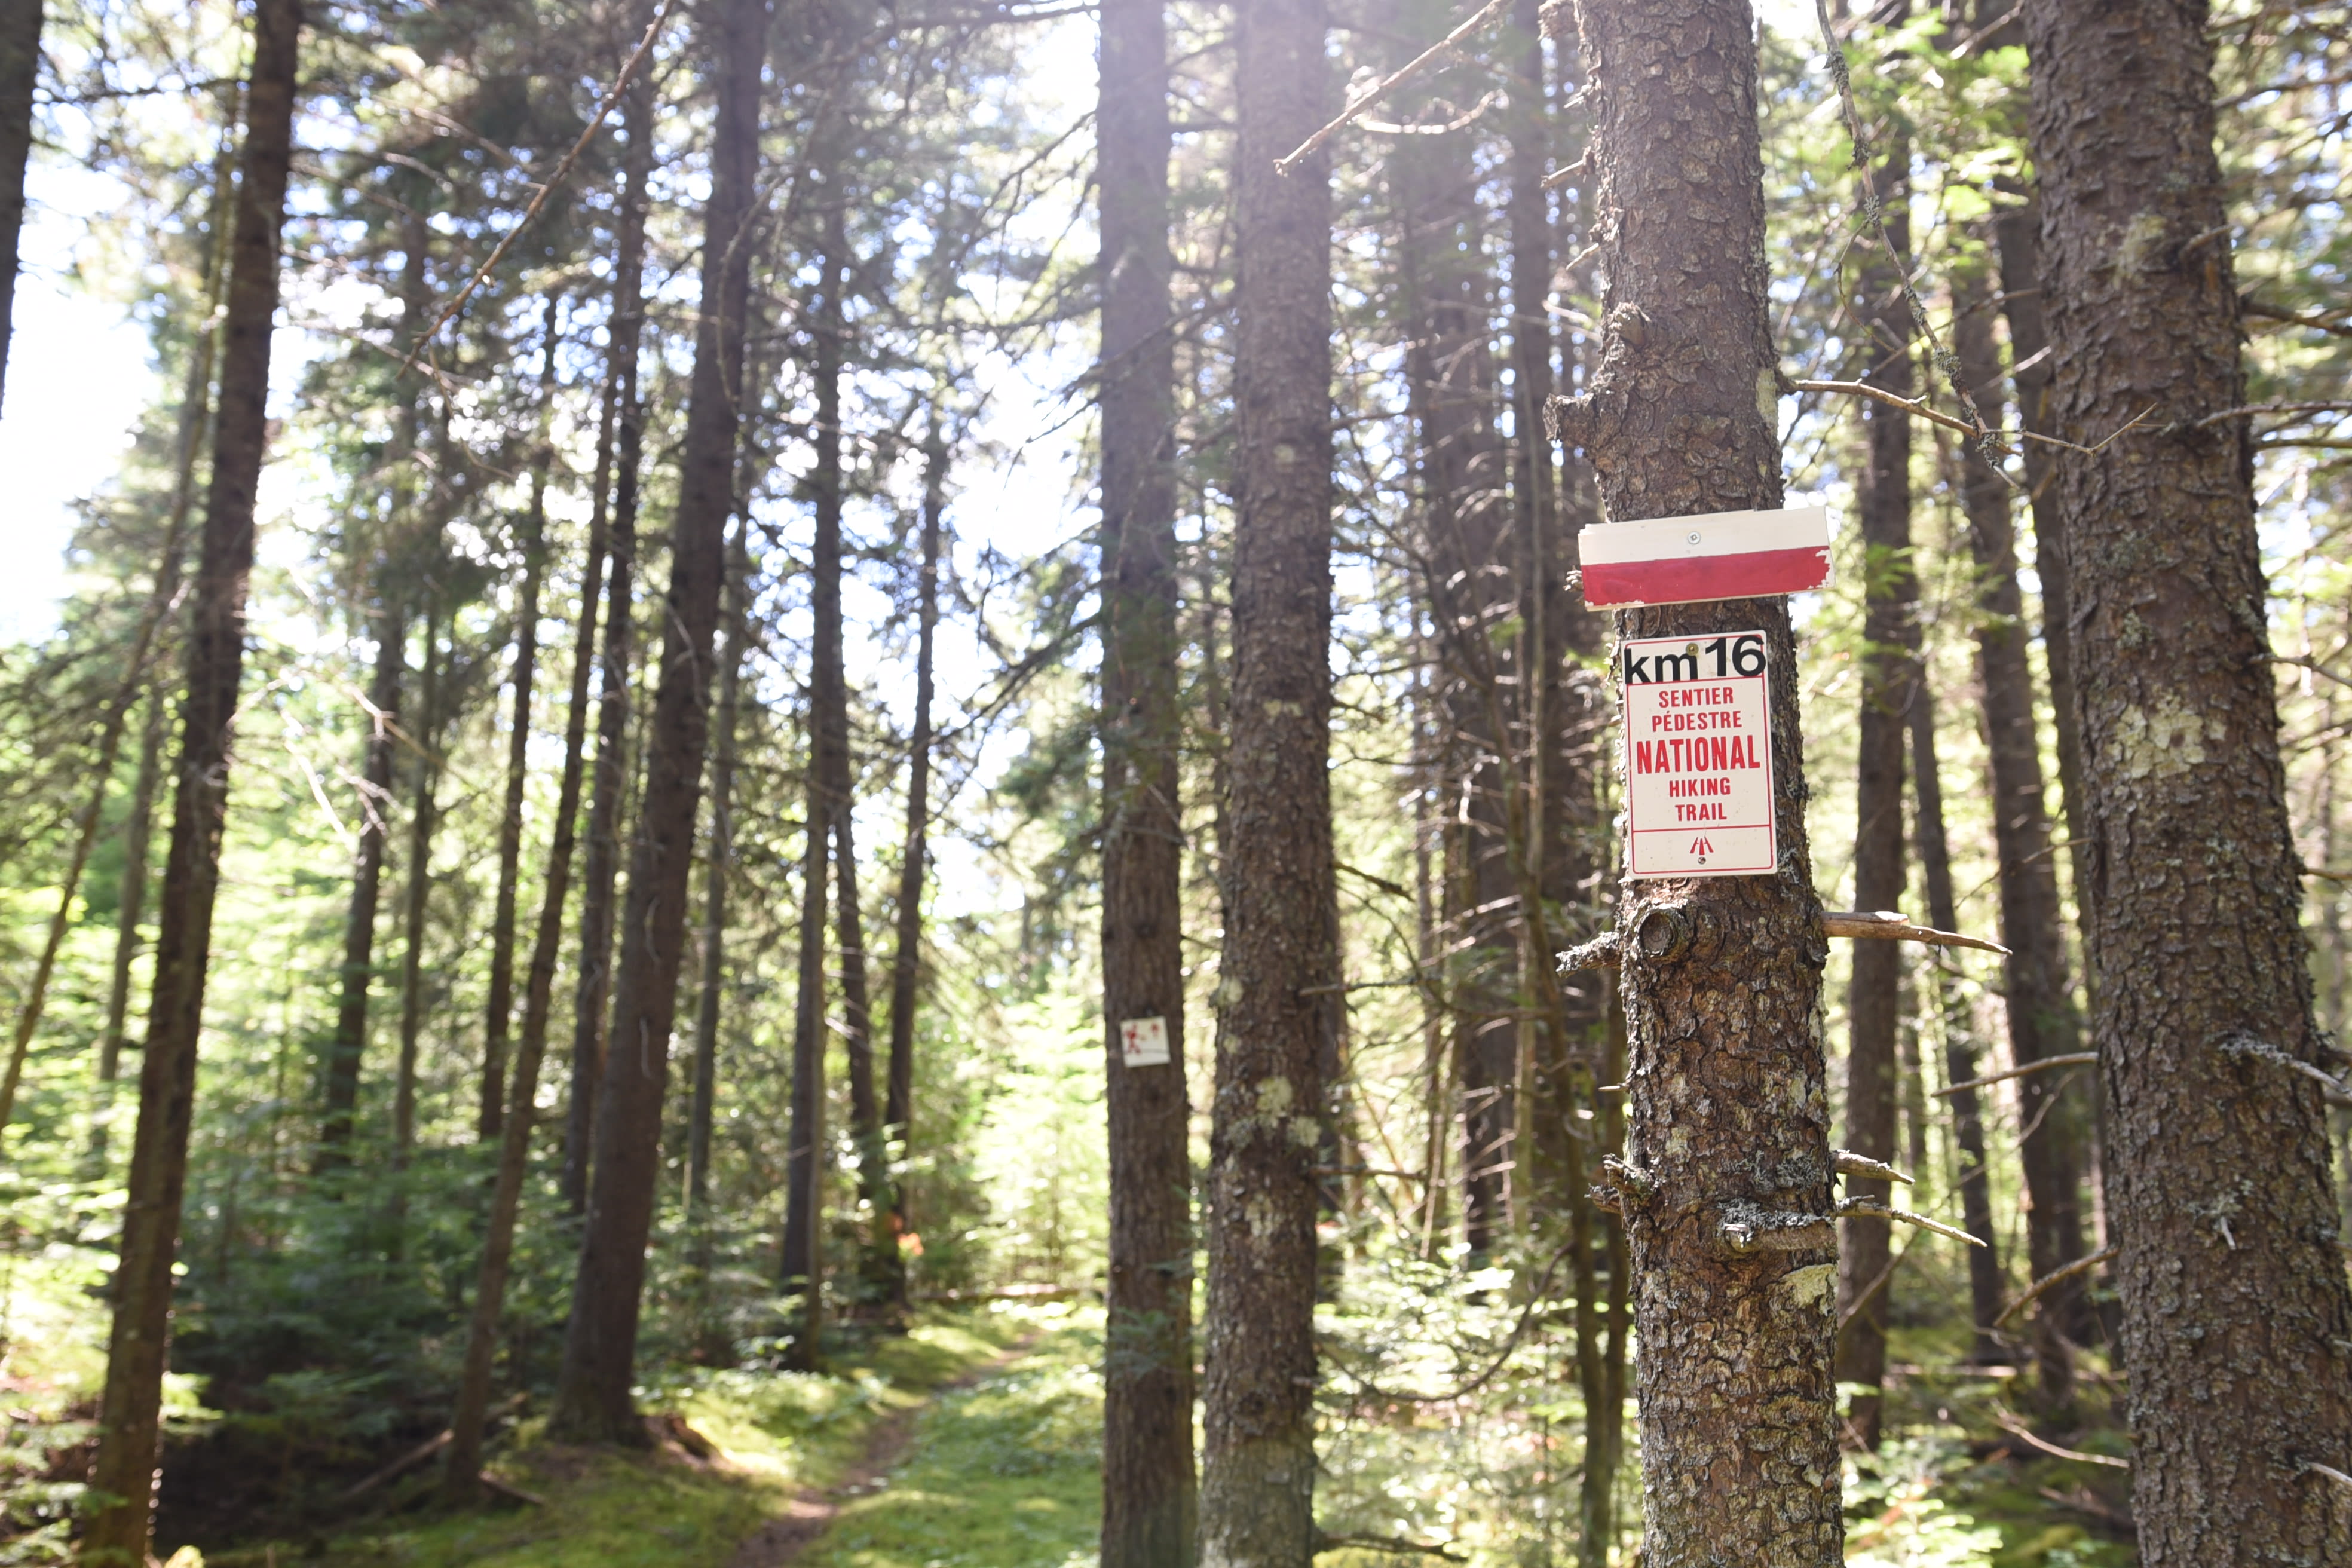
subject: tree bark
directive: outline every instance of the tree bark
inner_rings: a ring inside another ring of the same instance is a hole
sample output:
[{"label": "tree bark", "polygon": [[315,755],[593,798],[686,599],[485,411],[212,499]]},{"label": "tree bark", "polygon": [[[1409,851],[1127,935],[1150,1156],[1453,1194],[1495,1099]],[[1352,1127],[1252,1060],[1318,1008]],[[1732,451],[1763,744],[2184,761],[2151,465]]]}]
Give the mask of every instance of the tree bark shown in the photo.
[{"label": "tree bark", "polygon": [[508,1109],[500,1129],[500,1145],[444,1470],[444,1494],[454,1506],[469,1506],[481,1500],[480,1460],[495,1372],[495,1357],[535,1116],[538,1079],[542,1064],[576,840],[592,669],[595,667],[598,605],[609,540],[606,507],[617,387],[609,374],[601,405],[590,514],[572,658],[562,766],[540,916],[526,980],[523,1014]]},{"label": "tree bark", "polygon": [[[1976,642],[1992,799],[2002,942],[2006,947],[2004,998],[2013,1057],[2020,1066],[2080,1048],[2045,793],[2009,487],[1972,443],[1963,443],[1963,498],[1977,585]],[[2023,1136],[2020,1152],[2029,1195],[2028,1240],[2032,1277],[2040,1279],[2084,1256],[2080,1195],[2084,1119],[2067,1072],[2044,1072],[2015,1079]],[[1965,261],[1954,268],[1954,348],[1981,416],[1994,426],[2001,424],[2004,396],[1983,268]],[[2057,1408],[2071,1396],[2071,1343],[2088,1337],[2091,1321],[2080,1276],[2054,1286],[2037,1301],[2034,1347],[2043,1399]]]},{"label": "tree bark", "polygon": [[[938,617],[939,561],[948,464],[944,430],[935,414],[926,443],[926,470],[918,590],[918,644],[915,717],[910,742],[907,831],[896,904],[896,930],[892,977],[891,1029],[884,1114],[886,1134],[903,1152],[910,1144],[916,1018],[921,978],[922,898],[926,879],[936,632]],[[889,1224],[894,1306],[907,1307],[907,1274],[902,1241],[911,1229],[904,1182],[891,1183]]]},{"label": "tree bark", "polygon": [[[1981,1244],[1966,1249],[1969,1272],[1974,1363],[1990,1365],[2006,1359],[1992,1331],[2002,1307],[2003,1289],[1997,1232],[1991,1212],[1986,1139],[1979,1099],[1975,1089],[1962,1089],[1949,1095],[1957,1154],[1956,1184],[1961,1201],[1964,1228]],[[1958,931],[1958,923],[1942,801],[1933,692],[1923,679],[1915,695],[1910,710],[1916,846],[1926,888],[1929,924],[1941,931]],[[1938,961],[1934,984],[1944,1043],[1947,1082],[1964,1085],[1980,1076],[1970,1011],[1952,969]]]},{"label": "tree bark", "polygon": [[278,256],[290,161],[302,13],[299,0],[257,0],[244,149],[226,297],[219,416],[192,606],[173,820],[161,898],[156,971],[124,1216],[100,1421],[84,1525],[83,1563],[142,1565],[150,1538],[161,1401],[213,914],[226,811],[229,749],[241,676],[247,590],[254,556],[255,500],[265,452],[272,327],[278,294]]},{"label": "tree bark", "polygon": [[405,606],[394,596],[399,590],[383,581],[386,563],[379,562],[375,611],[377,647],[366,715],[370,727],[363,751],[360,809],[352,895],[347,916],[337,1022],[326,1056],[322,1115],[312,1168],[314,1176],[347,1167],[367,1031],[370,993],[375,973],[373,952],[384,847],[391,827],[384,812],[390,805],[407,638]]},{"label": "tree bark", "polygon": [[[1865,453],[1855,480],[1865,582],[1853,870],[1855,907],[1869,911],[1898,908],[1906,884],[1903,825],[1905,727],[1916,688],[1917,585],[1911,558],[1910,416],[1874,401],[1862,402]],[[1852,946],[1844,1146],[1872,1160],[1890,1163],[1895,1156],[1902,948],[1895,942],[1865,942]],[[1841,1223],[1838,1259],[1836,1376],[1853,1387],[1843,1440],[1865,1451],[1878,1447],[1893,1256],[1888,1221],[1864,1217]],[[1913,331],[1901,278],[1874,235],[1864,235],[1859,288],[1865,383],[1906,398],[1914,393]],[[1893,137],[1885,163],[1865,175],[1886,207],[1885,230],[1895,249],[1908,255],[1908,139]],[[1884,1208],[1892,1198],[1889,1183],[1853,1178],[1849,1193]],[[1907,0],[1892,0],[1869,13],[1874,26],[1898,26],[1908,15]]]},{"label": "tree bark", "polygon": [[642,1442],[631,1386],[647,1244],[651,1235],[660,1131],[706,740],[727,520],[733,509],[738,406],[751,249],[748,236],[759,154],[760,100],[769,17],[768,0],[730,0],[711,16],[708,43],[719,89],[719,113],[703,256],[703,295],[672,540],[661,674],[646,733],[647,774],[634,839],[609,1049],[597,1115],[589,1206],[551,1429],[576,1439]]},{"label": "tree bark", "polygon": [[[1192,1445],[1192,1223],[1182,952],[1179,592],[1175,531],[1175,374],[1169,216],[1170,115],[1166,18],[1160,0],[1107,0],[1102,18],[1098,108],[1102,304],[1100,363],[1103,620],[1101,742],[1103,749],[1102,951],[1110,1194],[1101,1552],[1103,1568],[1192,1568],[1199,1512]],[[1169,1057],[1166,1065],[1127,1067],[1121,1030],[1142,1017],[1164,1020]]]},{"label": "tree bark", "polygon": [[[733,840],[733,787],[738,758],[738,735],[741,668],[747,651],[749,565],[740,518],[730,548],[724,617],[726,639],[719,665],[720,680],[706,870],[705,900],[688,1140],[687,1207],[689,1228],[707,1226],[716,1083],[716,1057],[725,971],[724,942]],[[698,1258],[703,1258],[704,1242],[698,1231],[694,1244]],[[748,488],[742,513],[748,515]]]},{"label": "tree bark", "polygon": [[0,0],[0,254],[5,254],[5,270],[0,273],[0,402],[5,400],[5,373],[13,328],[13,296],[18,271],[19,239],[26,205],[26,176],[32,144],[33,117],[44,16],[44,0]]},{"label": "tree bark", "polygon": [[2094,1031],[2107,1111],[2106,1182],[2135,1445],[2134,1504],[2141,1561],[2150,1567],[2352,1561],[2352,1493],[2309,1468],[2352,1456],[2352,1316],[2320,1087],[2293,1065],[2330,1066],[2336,1055],[2317,1030],[2299,915],[2301,867],[2284,797],[2246,423],[2218,416],[2246,402],[2228,215],[2215,147],[2211,43],[2202,0],[2083,5],[2029,0],[2032,151],[2044,200],[2042,245],[2059,435],[2098,442],[2150,406],[2147,424],[2095,456],[2060,451],[2052,461],[2068,574],[2085,780],[2084,867],[2093,891]]},{"label": "tree bark", "polygon": [[797,1289],[802,1306],[784,1359],[795,1370],[813,1370],[822,1363],[824,1195],[825,1163],[825,922],[835,817],[847,804],[835,795],[835,779],[847,777],[845,760],[836,767],[832,752],[846,746],[845,721],[837,731],[831,718],[837,709],[844,712],[841,591],[842,432],[840,406],[845,312],[842,294],[849,280],[843,217],[837,204],[826,219],[826,242],[819,264],[820,299],[812,305],[816,409],[814,465],[811,481],[814,520],[811,574],[812,639],[803,897],[787,1156],[787,1194],[782,1279],[788,1294]]},{"label": "tree bark", "polygon": [[483,1064],[478,1089],[477,1135],[485,1143],[498,1138],[502,1122],[513,1008],[513,967],[531,710],[536,673],[541,594],[545,564],[545,495],[554,452],[547,428],[551,414],[559,300],[551,294],[544,306],[544,355],[540,381],[541,425],[530,462],[530,497],[521,528],[524,573],[517,612],[514,658],[509,679],[513,694],[503,804],[499,830],[497,879],[491,932]]},{"label": "tree bark", "polygon": [[[1630,1038],[1628,1157],[1610,1176],[1629,1235],[1645,1491],[1644,1561],[1667,1568],[1734,1562],[1763,1568],[1825,1568],[1843,1560],[1832,1346],[1834,1267],[1825,1067],[1814,1025],[1824,953],[1802,816],[1803,782],[1794,648],[1785,599],[1653,607],[1619,616],[1621,637],[1761,629],[1767,637],[1781,871],[1770,877],[1624,882],[1617,929],[1630,934],[1620,976]],[[1577,6],[1594,126],[1606,335],[1588,395],[1558,405],[1564,436],[1591,456],[1610,516],[1621,520],[1780,505],[1783,498],[1771,408],[1775,368],[1769,331],[1753,18],[1747,0],[1677,0],[1637,8],[1584,1]]]},{"label": "tree bark", "polygon": [[[568,1213],[585,1214],[598,1084],[603,1076],[614,931],[614,904],[620,857],[619,828],[627,783],[626,752],[631,706],[634,582],[644,422],[638,364],[645,319],[643,268],[656,112],[651,71],[635,76],[623,97],[624,153],[614,276],[614,304],[606,362],[618,439],[609,542],[611,568],[602,645],[595,762],[584,857],[569,1099],[561,1182]],[[631,26],[641,32],[655,14],[651,4],[638,0]]]},{"label": "tree bark", "polygon": [[1314,1555],[1314,1339],[1318,1188],[1312,1171],[1329,1121],[1321,1067],[1340,965],[1331,943],[1336,891],[1328,772],[1331,595],[1330,200],[1327,162],[1317,154],[1286,177],[1272,167],[1321,123],[1329,98],[1323,0],[1256,0],[1237,14],[1238,195],[1235,388],[1236,476],[1232,698],[1229,720],[1230,849],[1209,1188],[1204,1464],[1200,1496],[1201,1560],[1215,1568],[1307,1568]]},{"label": "tree bark", "polygon": [[[417,727],[421,752],[415,759],[415,798],[410,816],[403,920],[404,942],[401,1014],[394,1087],[393,1169],[406,1171],[415,1146],[417,1070],[421,1031],[426,1008],[424,952],[433,882],[431,858],[438,822],[437,794],[443,727],[439,682],[442,674],[440,603],[437,590],[428,589]],[[404,1202],[404,1195],[395,1193],[395,1203]]]}]

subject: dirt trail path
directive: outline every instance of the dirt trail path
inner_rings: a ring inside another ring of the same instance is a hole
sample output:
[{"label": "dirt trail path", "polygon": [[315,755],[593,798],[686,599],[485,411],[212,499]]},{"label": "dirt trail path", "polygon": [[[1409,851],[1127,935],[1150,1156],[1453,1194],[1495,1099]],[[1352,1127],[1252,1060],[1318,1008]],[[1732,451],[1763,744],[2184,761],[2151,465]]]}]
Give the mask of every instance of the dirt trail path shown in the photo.
[{"label": "dirt trail path", "polygon": [[798,1561],[826,1531],[845,1504],[866,1492],[896,1467],[910,1443],[919,1419],[945,1394],[972,1386],[1007,1369],[1030,1351],[1034,1338],[1024,1338],[986,1363],[931,1390],[921,1403],[888,1415],[875,1427],[859,1459],[832,1488],[804,1488],[785,1509],[740,1543],[730,1562],[729,1568],[782,1568]]}]

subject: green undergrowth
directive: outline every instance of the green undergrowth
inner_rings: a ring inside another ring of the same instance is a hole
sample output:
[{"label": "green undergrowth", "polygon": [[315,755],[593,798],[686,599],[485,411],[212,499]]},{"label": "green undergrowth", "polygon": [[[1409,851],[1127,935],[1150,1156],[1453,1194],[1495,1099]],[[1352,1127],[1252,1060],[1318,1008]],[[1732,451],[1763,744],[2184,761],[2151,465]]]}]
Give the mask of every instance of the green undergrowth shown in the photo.
[{"label": "green undergrowth", "polygon": [[800,1562],[807,1568],[1075,1568],[1095,1563],[1100,1515],[1101,1314],[1097,1309],[1035,1309],[1039,1335],[1018,1361],[966,1386],[943,1393],[922,1415],[900,1464],[861,1495],[846,1500],[825,1538]]},{"label": "green undergrowth", "polygon": [[648,1411],[677,1415],[719,1449],[715,1459],[700,1460],[670,1445],[641,1454],[546,1443],[538,1420],[525,1420],[488,1466],[493,1477],[541,1500],[543,1506],[509,1504],[470,1514],[394,1513],[362,1523],[324,1541],[257,1542],[205,1554],[205,1568],[266,1568],[306,1563],[341,1568],[398,1563],[403,1568],[689,1568],[727,1563],[740,1542],[804,1488],[831,1488],[859,1461],[881,1423],[986,1367],[1040,1331],[1035,1310],[1006,1307],[981,1312],[926,1317],[907,1335],[877,1338],[838,1353],[825,1373],[808,1374],[755,1370],[700,1371],[644,1392]]}]

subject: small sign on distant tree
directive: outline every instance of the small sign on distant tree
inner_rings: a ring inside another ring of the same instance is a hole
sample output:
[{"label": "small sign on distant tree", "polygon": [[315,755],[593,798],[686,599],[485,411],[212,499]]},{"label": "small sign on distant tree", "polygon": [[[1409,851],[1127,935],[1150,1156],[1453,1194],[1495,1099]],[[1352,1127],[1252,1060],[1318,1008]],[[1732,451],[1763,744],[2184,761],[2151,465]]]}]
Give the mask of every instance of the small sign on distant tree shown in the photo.
[{"label": "small sign on distant tree", "polygon": [[1121,1026],[1122,1061],[1129,1068],[1169,1064],[1171,1060],[1165,1018],[1158,1016],[1127,1019]]},{"label": "small sign on distant tree", "polygon": [[1760,631],[1627,640],[1621,645],[1631,874],[1637,878],[1770,874],[1778,864],[1773,801],[1766,637]]}]

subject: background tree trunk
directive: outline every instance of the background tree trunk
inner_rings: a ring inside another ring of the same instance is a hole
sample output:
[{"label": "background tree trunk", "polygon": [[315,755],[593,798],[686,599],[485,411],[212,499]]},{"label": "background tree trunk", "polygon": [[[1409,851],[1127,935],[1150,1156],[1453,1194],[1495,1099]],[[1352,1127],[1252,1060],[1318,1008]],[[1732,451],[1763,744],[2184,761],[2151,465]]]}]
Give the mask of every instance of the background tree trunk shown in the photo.
[{"label": "background tree trunk", "polygon": [[[1160,0],[1107,0],[1101,31],[1098,184],[1103,288],[1100,358],[1103,621],[1101,742],[1103,747],[1102,942],[1110,1201],[1105,1372],[1102,1559],[1103,1568],[1192,1568],[1199,1505],[1192,1447],[1192,1227],[1182,952],[1179,593],[1175,539],[1175,375],[1168,183],[1171,142],[1166,19]],[[1170,1059],[1166,1066],[1127,1067],[1121,1032],[1130,1019],[1164,1019]]]},{"label": "background tree trunk", "polygon": [[[1910,416],[1873,401],[1863,401],[1865,452],[1855,483],[1865,583],[1853,866],[1855,907],[1866,910],[1898,910],[1906,887],[1903,821],[1905,727],[1917,685],[1917,584],[1911,559]],[[1862,942],[1852,946],[1844,1146],[1868,1158],[1890,1163],[1895,1156],[1903,950],[1896,942]],[[1883,1384],[1893,1254],[1887,1221],[1855,1217],[1840,1224],[1837,1301],[1841,1324],[1834,1364],[1839,1382],[1874,1391]],[[1907,398],[1914,394],[1913,328],[1899,273],[1874,235],[1864,235],[1859,285],[1866,383]],[[1882,165],[1866,174],[1886,209],[1885,228],[1897,251],[1908,255],[1908,138],[1895,136]],[[1867,1451],[1878,1447],[1881,1401],[1875,1391],[1852,1394],[1844,1440]],[[1854,1179],[1848,1191],[1883,1207],[1891,1200],[1889,1183]],[[1874,25],[1896,26],[1908,16],[1906,0],[1893,0],[1870,13]]]},{"label": "background tree trunk", "polygon": [[431,859],[438,821],[436,799],[445,716],[441,705],[440,606],[437,589],[428,589],[416,733],[421,753],[415,758],[415,797],[410,817],[404,910],[404,947],[401,1014],[394,1089],[393,1169],[407,1170],[415,1138],[417,1071],[421,1032],[426,1005],[424,952],[433,881]]},{"label": "background tree trunk", "polygon": [[241,677],[247,590],[254,556],[255,500],[265,452],[272,326],[278,296],[278,257],[290,163],[302,10],[299,0],[257,0],[244,148],[226,296],[219,416],[191,614],[173,826],[161,899],[155,980],[117,1272],[107,1373],[81,1548],[85,1563],[143,1565],[151,1531],[160,1409],[215,898],[226,812],[229,747]]},{"label": "background tree trunk", "polygon": [[[749,562],[745,547],[745,523],[740,517],[730,550],[724,617],[726,639],[720,658],[716,751],[712,773],[710,828],[707,847],[706,887],[688,1127],[687,1205],[689,1228],[708,1226],[716,1080],[716,1057],[724,979],[728,889],[733,853],[733,786],[738,757],[739,710],[742,664],[747,653]],[[707,1258],[706,1245],[698,1235],[694,1244],[698,1258]],[[748,490],[742,514],[748,515]]]},{"label": "background tree trunk", "polygon": [[1330,945],[1335,893],[1328,775],[1331,489],[1329,191],[1327,162],[1317,154],[1286,176],[1271,166],[1314,132],[1329,107],[1322,0],[1255,0],[1237,13],[1238,195],[1235,391],[1237,502],[1233,576],[1234,664],[1229,730],[1230,850],[1209,1193],[1204,1466],[1199,1503],[1202,1560],[1224,1568],[1307,1568],[1316,1550],[1313,1503],[1317,1182],[1312,1172],[1329,1117],[1320,1067],[1330,1019],[1340,963]]},{"label": "background tree trunk", "polygon": [[[610,986],[614,897],[620,857],[619,829],[628,777],[626,758],[633,658],[634,573],[645,410],[639,394],[639,360],[644,327],[643,266],[656,113],[651,71],[633,78],[621,104],[625,145],[615,248],[613,317],[606,358],[618,437],[609,544],[611,568],[601,657],[596,752],[583,875],[583,900],[562,1185],[569,1213],[584,1214],[592,1159],[597,1087],[602,1077]],[[654,6],[638,0],[631,26],[648,26]]]},{"label": "background tree trunk", "polygon": [[760,100],[769,16],[767,0],[730,0],[709,18],[709,46],[719,85],[719,115],[703,252],[703,296],[672,541],[661,675],[646,731],[647,775],[634,840],[609,1049],[597,1115],[588,1214],[551,1429],[576,1439],[642,1442],[631,1389],[647,1241],[651,1234],[669,1037],[673,1025],[705,747],[727,521],[732,510],[740,380],[751,251],[743,231],[752,210],[759,153]]},{"label": "background tree trunk", "polygon": [[2153,405],[2147,425],[2094,457],[2060,451],[2053,462],[2068,574],[2084,770],[2084,872],[2093,889],[2094,1026],[2110,1140],[2105,1164],[2134,1436],[2134,1511],[2146,1565],[2352,1561],[2352,1493],[2305,1467],[2352,1455],[2352,1381],[2344,1374],[2352,1321],[2321,1089],[2290,1064],[2326,1064],[2299,921],[2301,865],[2285,807],[2245,423],[2214,416],[2245,403],[2238,304],[2214,135],[2212,49],[2202,0],[2151,0],[2118,8],[2032,1],[2025,10],[2058,433],[2096,442]]},{"label": "background tree trunk", "polygon": [[[1621,637],[1760,629],[1768,637],[1781,872],[1774,877],[1623,883],[1617,929],[1628,934],[1621,975],[1630,1044],[1628,1170],[1613,1175],[1630,1243],[1645,1489],[1644,1561],[1666,1568],[1733,1562],[1765,1568],[1817,1568],[1842,1561],[1833,1344],[1833,1247],[1832,1201],[1825,1068],[1814,1022],[1824,956],[1806,840],[1794,648],[1785,599],[1658,607],[1619,616]],[[1589,395],[1559,405],[1564,435],[1591,456],[1610,516],[1621,520],[1780,505],[1782,484],[1769,412],[1774,362],[1768,326],[1753,18],[1747,0],[1679,0],[1636,8],[1581,1],[1577,8],[1593,115],[1607,332]],[[1744,1219],[1804,1215],[1793,1250],[1737,1246]]]},{"label": "background tree trunk", "polygon": [[12,334],[14,289],[18,271],[19,239],[26,205],[25,183],[32,142],[33,118],[44,15],[43,0],[0,0],[0,258],[5,258],[5,271],[0,271],[0,402],[5,400],[5,370]]},{"label": "background tree trunk", "polygon": [[[1962,1089],[1949,1095],[1957,1154],[1955,1182],[1961,1202],[1964,1228],[1982,1245],[1967,1247],[1975,1338],[1970,1359],[1982,1365],[2007,1360],[1991,1331],[2002,1307],[2003,1287],[1997,1233],[1991,1212],[1987,1147],[1979,1097],[1975,1089]],[[1942,801],[1932,690],[1924,680],[1913,699],[1910,716],[1915,800],[1916,850],[1921,864],[1930,924],[1939,930],[1958,931],[1958,923]],[[1970,1009],[1960,992],[1957,972],[1937,961],[1933,984],[1943,1036],[1948,1084],[1966,1084],[1980,1075]]]}]

